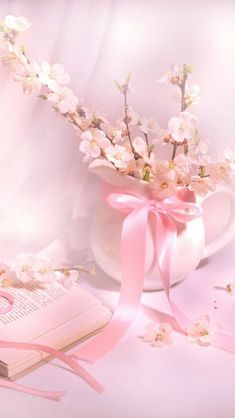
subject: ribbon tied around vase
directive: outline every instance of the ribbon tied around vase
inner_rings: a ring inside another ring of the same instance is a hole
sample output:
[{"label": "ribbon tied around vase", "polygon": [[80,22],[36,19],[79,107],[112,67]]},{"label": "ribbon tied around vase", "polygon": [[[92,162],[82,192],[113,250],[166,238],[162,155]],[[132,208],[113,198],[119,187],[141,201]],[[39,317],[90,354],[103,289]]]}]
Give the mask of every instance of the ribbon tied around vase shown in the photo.
[{"label": "ribbon tied around vase", "polygon": [[[121,257],[122,273],[120,294],[118,304],[111,320],[101,332],[76,352],[73,357],[93,363],[98,360],[114,348],[125,334],[132,322],[140,305],[140,301],[143,289],[145,270],[146,242],[148,219],[151,212],[155,217],[155,244],[157,256],[157,264],[164,291],[168,300],[173,316],[167,315],[149,308],[147,312],[152,319],[159,320],[159,316],[169,319],[175,324],[175,329],[186,335],[186,328],[192,321],[176,305],[170,297],[170,276],[171,262],[175,251],[177,236],[177,222],[185,224],[202,216],[202,207],[195,203],[169,199],[162,201],[149,200],[138,195],[134,195],[124,191],[117,193],[110,193],[107,198],[108,204],[113,208],[126,214],[122,224],[121,243]],[[235,339],[220,332],[216,332],[212,339],[211,344],[216,347],[235,354]]]},{"label": "ribbon tied around vase", "polygon": [[122,225],[121,246],[122,275],[120,296],[118,305],[110,322],[93,340],[89,342],[75,353],[76,357],[90,362],[94,362],[111,350],[121,339],[131,324],[139,306],[143,288],[145,269],[146,243],[146,239],[148,219],[150,213],[154,214],[156,221],[155,241],[157,256],[157,262],[164,289],[170,304],[173,313],[180,325],[182,330],[186,327],[189,321],[184,315],[176,306],[170,298],[169,292],[170,286],[170,269],[172,257],[174,253],[177,236],[177,229],[176,222],[187,223],[201,216],[202,214],[202,208],[197,204],[192,202],[174,201],[171,199],[166,199],[161,202],[153,200],[149,200],[139,196],[123,192],[124,193],[111,193],[107,199],[108,204],[113,208],[126,214]]}]

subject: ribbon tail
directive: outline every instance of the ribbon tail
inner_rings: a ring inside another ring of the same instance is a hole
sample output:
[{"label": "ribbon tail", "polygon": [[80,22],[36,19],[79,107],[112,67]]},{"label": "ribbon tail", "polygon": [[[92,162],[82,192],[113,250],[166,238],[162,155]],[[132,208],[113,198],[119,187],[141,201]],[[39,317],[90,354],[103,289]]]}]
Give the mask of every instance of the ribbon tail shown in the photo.
[{"label": "ribbon tail", "polygon": [[161,213],[156,213],[156,245],[158,264],[159,271],[163,286],[170,306],[173,314],[181,328],[184,334],[186,327],[190,321],[180,310],[175,304],[172,300],[170,296],[170,276],[171,266],[172,260],[176,245],[177,233],[176,227],[173,221],[168,215]]},{"label": "ribbon tail", "polygon": [[2,379],[0,379],[0,387],[1,387],[28,394],[35,396],[52,400],[59,401],[66,393],[66,391],[43,391],[25,386],[17,383]]},{"label": "ribbon tail", "polygon": [[51,355],[57,358],[67,365],[82,379],[89,385],[98,393],[103,393],[104,389],[103,385],[95,379],[82,367],[74,360],[69,356],[62,352],[51,347],[39,344],[18,342],[6,341],[0,340],[0,348],[10,348],[22,350],[34,350],[43,352]]},{"label": "ribbon tail", "polygon": [[146,232],[148,216],[148,207],[144,206],[133,211],[124,219],[122,231],[121,247],[122,275],[120,295],[118,305],[110,322],[102,331],[83,347],[72,356],[89,362],[95,362],[116,346],[124,335],[131,324],[139,307],[141,297],[143,288],[144,277],[146,238]]}]

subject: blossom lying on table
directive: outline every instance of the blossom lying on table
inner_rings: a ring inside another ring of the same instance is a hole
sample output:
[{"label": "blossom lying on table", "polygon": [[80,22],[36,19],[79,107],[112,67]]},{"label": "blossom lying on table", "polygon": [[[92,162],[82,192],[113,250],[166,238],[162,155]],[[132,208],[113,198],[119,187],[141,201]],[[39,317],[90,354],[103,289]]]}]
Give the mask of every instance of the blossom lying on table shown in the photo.
[{"label": "blossom lying on table", "polygon": [[200,345],[204,345],[205,346],[209,345],[214,334],[220,330],[221,330],[221,325],[217,324],[212,324],[208,315],[204,315],[196,319],[188,326],[186,330],[187,336],[187,341],[190,342],[196,342]]},{"label": "blossom lying on table", "polygon": [[171,334],[172,334],[172,329],[171,325],[167,323],[163,323],[159,325],[157,325],[153,322],[152,322],[147,325],[145,330],[144,341],[146,342],[150,342],[152,346],[157,347],[162,347],[167,346],[172,344],[173,342]]},{"label": "blossom lying on table", "polygon": [[[81,101],[66,84],[70,81],[69,75],[65,73],[62,65],[44,62],[38,64],[27,57],[24,47],[16,43],[16,39],[20,32],[26,31],[31,25],[24,17],[16,17],[9,15],[0,24],[0,49],[3,63],[9,67],[13,73],[14,80],[22,83],[24,93],[40,92],[39,97],[51,103],[56,111],[62,114],[66,120],[82,133],[79,147],[84,156],[84,163],[98,158],[105,159],[121,174],[131,176],[149,182],[153,197],[160,200],[175,194],[179,187],[186,187],[202,196],[215,189],[218,184],[231,182],[232,171],[235,167],[235,148],[226,148],[223,159],[216,161],[209,155],[208,141],[200,137],[198,126],[198,119],[187,109],[192,105],[197,104],[201,99],[199,95],[199,85],[188,85],[188,77],[193,68],[185,64],[182,68],[174,64],[169,70],[158,82],[163,83],[169,82],[175,89],[174,98],[182,103],[179,114],[170,118],[167,129],[161,129],[155,118],[142,116],[135,112],[127,102],[127,96],[131,91],[130,76],[116,84],[124,99],[124,113],[115,124],[108,121],[100,114],[91,111],[82,105]],[[169,157],[165,159],[159,159],[160,147],[169,147]]]},{"label": "blossom lying on table", "polygon": [[10,283],[20,283],[25,284],[32,281],[36,281],[42,284],[47,284],[56,281],[62,284],[65,288],[69,288],[78,282],[79,274],[80,271],[95,275],[95,269],[87,270],[82,266],[76,266],[69,268],[57,268],[48,257],[41,255],[28,254],[17,256],[16,260],[10,265],[0,261],[0,286],[6,286]]}]

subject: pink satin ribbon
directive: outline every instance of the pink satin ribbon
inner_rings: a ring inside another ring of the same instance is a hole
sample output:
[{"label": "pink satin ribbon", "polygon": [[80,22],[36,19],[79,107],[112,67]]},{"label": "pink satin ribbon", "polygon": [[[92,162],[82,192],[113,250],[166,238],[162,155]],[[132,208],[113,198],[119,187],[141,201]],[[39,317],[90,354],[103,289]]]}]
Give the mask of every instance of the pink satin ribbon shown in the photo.
[{"label": "pink satin ribbon", "polygon": [[[146,247],[146,234],[148,217],[150,213],[154,214],[156,222],[156,230],[155,235],[158,267],[164,290],[173,314],[173,318],[167,315],[170,319],[173,326],[178,332],[185,334],[187,325],[192,321],[175,305],[170,296],[170,272],[172,257],[174,253],[177,239],[177,233],[176,222],[185,223],[192,221],[202,215],[202,208],[198,205],[191,202],[175,201],[168,199],[162,202],[152,201],[139,196],[122,192],[120,193],[111,193],[108,197],[107,201],[111,207],[127,214],[123,221],[121,242],[122,275],[120,295],[117,308],[110,323],[92,340],[86,344],[74,354],[74,357],[90,362],[95,362],[117,345],[130,326],[140,304],[140,300],[143,288]],[[212,342],[213,345],[221,349],[235,353],[235,339],[219,332],[214,335]],[[166,318],[166,314],[155,311],[155,319],[162,317]],[[144,310],[149,312],[148,307]],[[154,316],[151,310],[151,316]]]},{"label": "pink satin ribbon", "polygon": [[[89,385],[98,393],[102,393],[104,389],[103,385],[95,379],[82,367],[74,360],[69,356],[60,351],[47,346],[41,344],[29,343],[17,342],[0,340],[0,348],[9,348],[21,350],[31,350],[46,353],[53,356],[57,358],[63,362],[68,366],[81,378]],[[66,391],[60,391],[56,392],[52,391],[43,391],[25,386],[14,382],[8,381],[4,379],[0,379],[0,386],[6,388],[41,397],[46,398],[53,400],[58,400],[65,395]],[[1,308],[0,314],[8,313],[12,308],[14,301],[14,297],[10,294],[6,292],[0,291],[0,297],[4,298],[8,303],[6,307]]]}]

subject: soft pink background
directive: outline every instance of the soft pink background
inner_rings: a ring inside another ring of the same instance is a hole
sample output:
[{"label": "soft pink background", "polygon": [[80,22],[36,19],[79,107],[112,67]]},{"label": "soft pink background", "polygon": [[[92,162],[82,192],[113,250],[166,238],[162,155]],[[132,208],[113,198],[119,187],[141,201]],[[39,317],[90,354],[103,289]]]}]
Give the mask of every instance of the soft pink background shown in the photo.
[{"label": "soft pink background", "polygon": [[[32,29],[21,38],[28,48],[31,57],[37,61],[61,62],[72,77],[71,86],[87,105],[113,119],[121,115],[121,98],[114,86],[113,79],[120,79],[131,71],[134,90],[131,100],[135,110],[147,116],[155,116],[163,126],[167,122],[167,118],[178,111],[177,104],[171,101],[171,88],[157,85],[156,81],[173,61],[192,64],[194,68],[192,81],[201,85],[202,102],[195,108],[204,137],[211,140],[215,152],[221,153],[224,145],[234,145],[235,127],[235,3],[231,1],[179,1],[147,0],[143,1],[33,0],[0,0],[1,19],[7,14],[23,15],[33,22]],[[75,132],[44,103],[33,97],[23,96],[20,85],[14,83],[8,73],[0,67],[0,250],[2,257],[12,257],[23,251],[40,251],[54,242],[51,250],[62,258],[79,261],[84,260],[89,252],[89,229],[91,217],[98,195],[98,181],[87,173],[87,167],[82,164]],[[41,416],[64,418],[161,418],[175,417],[191,418],[234,418],[235,357],[211,348],[204,350],[196,346],[186,345],[181,337],[177,337],[175,346],[165,350],[153,350],[137,341],[135,335],[142,332],[146,321],[141,314],[125,343],[92,368],[108,387],[107,393],[99,398],[73,376],[53,366],[47,366],[21,381],[37,384],[38,379],[52,387],[54,377],[58,388],[67,386],[71,393],[60,405],[1,390],[1,413],[4,418],[37,417]],[[200,314],[206,306],[213,312],[213,298],[220,299],[219,314],[224,315],[230,331],[234,330],[234,323],[229,323],[228,318],[234,317],[234,299],[215,292],[211,285],[234,279],[232,257],[235,247],[235,241],[207,265],[195,272],[188,280],[174,290],[192,314]],[[100,296],[110,303],[116,299],[118,287],[99,274],[94,283]],[[163,294],[143,296],[150,302],[156,299],[164,307]]]}]

